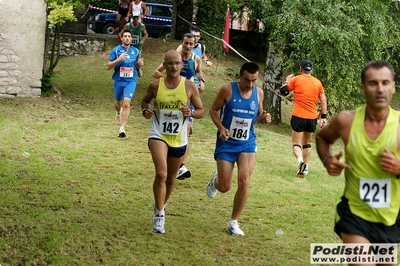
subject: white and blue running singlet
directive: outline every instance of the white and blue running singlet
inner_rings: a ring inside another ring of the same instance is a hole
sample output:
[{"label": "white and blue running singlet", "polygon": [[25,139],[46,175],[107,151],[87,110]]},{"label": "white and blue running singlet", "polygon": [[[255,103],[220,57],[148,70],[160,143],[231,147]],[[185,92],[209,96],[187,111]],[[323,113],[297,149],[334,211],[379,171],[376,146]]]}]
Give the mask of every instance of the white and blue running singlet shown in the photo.
[{"label": "white and blue running singlet", "polygon": [[236,81],[231,83],[232,89],[232,98],[222,107],[220,115],[220,120],[225,128],[229,129],[229,137],[227,141],[222,141],[219,137],[220,132],[217,132],[217,145],[228,145],[232,148],[231,152],[241,152],[241,145],[253,143],[255,145],[256,136],[254,132],[254,124],[258,111],[258,95],[257,86],[254,86],[251,93],[251,97],[248,99],[243,99]]}]

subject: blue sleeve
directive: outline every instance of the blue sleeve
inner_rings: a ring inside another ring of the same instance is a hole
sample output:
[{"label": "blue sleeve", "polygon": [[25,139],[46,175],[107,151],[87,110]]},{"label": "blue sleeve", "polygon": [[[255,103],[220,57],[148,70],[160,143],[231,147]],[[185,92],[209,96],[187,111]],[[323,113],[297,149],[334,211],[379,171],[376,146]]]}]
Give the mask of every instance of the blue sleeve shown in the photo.
[{"label": "blue sleeve", "polygon": [[115,47],[111,52],[109,57],[109,61],[113,61],[117,59],[118,58],[117,51],[117,47]]}]

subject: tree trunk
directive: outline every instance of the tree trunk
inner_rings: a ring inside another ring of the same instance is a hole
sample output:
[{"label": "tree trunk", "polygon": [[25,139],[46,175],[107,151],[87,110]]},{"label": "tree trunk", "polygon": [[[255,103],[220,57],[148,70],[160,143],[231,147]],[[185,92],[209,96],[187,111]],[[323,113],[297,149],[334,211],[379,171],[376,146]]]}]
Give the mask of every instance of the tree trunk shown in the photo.
[{"label": "tree trunk", "polygon": [[279,90],[282,84],[281,79],[282,75],[282,71],[280,67],[280,62],[281,50],[274,50],[268,49],[267,56],[265,66],[265,72],[263,82],[264,100],[263,105],[265,110],[271,114],[273,123],[277,124],[282,122],[281,107],[281,98],[279,94]]},{"label": "tree trunk", "polygon": [[61,40],[60,29],[61,31],[60,25],[57,24],[55,27],[55,33],[53,39],[52,51],[51,53],[50,60],[50,64],[48,70],[48,74],[52,75],[54,70],[58,63],[60,54],[61,44]]},{"label": "tree trunk", "polygon": [[[47,75],[47,70],[48,56],[50,44],[50,30],[46,25],[45,42],[44,54],[43,65],[43,77]],[[48,26],[48,23],[47,24]]]},{"label": "tree trunk", "polygon": [[[191,24],[187,24],[189,23],[187,22],[192,23],[193,17],[193,5],[192,0],[174,0],[173,2],[173,12],[172,16],[173,20],[172,25],[172,36],[175,36],[175,39],[181,40],[183,34],[190,32]],[[179,18],[182,17],[183,19]],[[186,21],[182,20],[185,19]]]},{"label": "tree trunk", "polygon": [[[49,26],[49,22],[47,20],[46,23],[45,40],[44,50],[43,67],[42,73],[44,78],[47,74],[47,67],[48,55],[50,44],[50,30],[48,26]],[[46,18],[48,17],[49,13],[48,9],[46,7]]]},{"label": "tree trunk", "polygon": [[172,15],[171,32],[171,36],[173,36],[176,40],[176,22],[178,17],[177,16],[177,9],[179,1],[180,0],[173,0],[172,3],[173,6],[172,11]]}]

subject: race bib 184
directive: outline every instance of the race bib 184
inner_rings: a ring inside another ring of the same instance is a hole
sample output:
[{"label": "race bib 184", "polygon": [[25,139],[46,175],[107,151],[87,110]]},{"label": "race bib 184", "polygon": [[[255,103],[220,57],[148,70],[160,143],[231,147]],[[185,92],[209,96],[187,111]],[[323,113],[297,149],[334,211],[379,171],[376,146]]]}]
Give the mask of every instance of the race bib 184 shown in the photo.
[{"label": "race bib 184", "polygon": [[230,136],[229,137],[233,139],[240,140],[248,140],[249,138],[249,134],[252,121],[252,119],[246,119],[233,116],[232,119],[229,132]]}]

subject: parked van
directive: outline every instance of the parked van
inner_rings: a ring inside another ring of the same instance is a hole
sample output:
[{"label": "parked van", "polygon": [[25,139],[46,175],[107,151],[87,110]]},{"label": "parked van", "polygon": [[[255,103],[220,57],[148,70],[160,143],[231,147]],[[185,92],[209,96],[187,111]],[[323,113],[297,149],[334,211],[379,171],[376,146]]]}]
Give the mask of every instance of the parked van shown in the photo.
[{"label": "parked van", "polygon": [[[172,15],[172,5],[161,4],[157,3],[150,3],[146,2],[147,7],[149,11],[147,15],[141,20],[145,26],[150,37],[158,37],[169,38],[171,33]],[[90,16],[88,23],[88,27],[96,33],[113,34],[116,27],[116,19],[117,13],[103,13]]]}]

